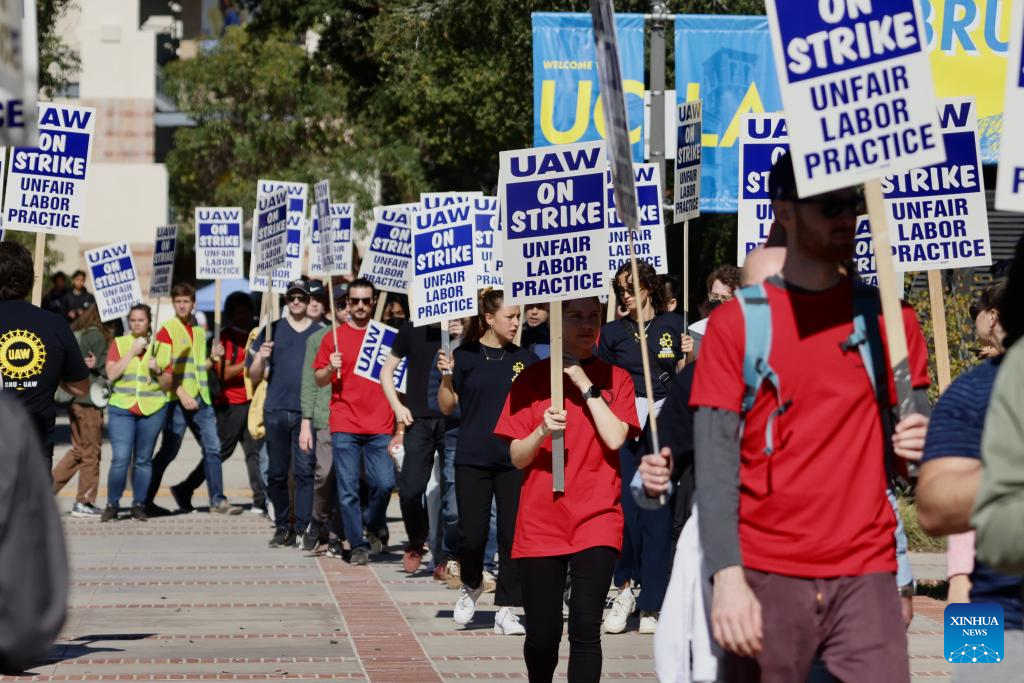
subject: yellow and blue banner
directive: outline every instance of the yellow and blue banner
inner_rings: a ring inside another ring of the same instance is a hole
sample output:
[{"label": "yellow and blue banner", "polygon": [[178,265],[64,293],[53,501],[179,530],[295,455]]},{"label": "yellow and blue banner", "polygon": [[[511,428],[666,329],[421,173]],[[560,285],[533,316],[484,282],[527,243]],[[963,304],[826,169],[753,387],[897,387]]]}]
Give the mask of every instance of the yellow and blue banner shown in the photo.
[{"label": "yellow and blue banner", "polygon": [[[534,147],[601,140],[605,137],[605,127],[600,92],[591,15],[587,13],[532,13],[534,80]],[[633,155],[634,159],[643,159],[644,79],[644,20],[641,14],[615,14],[615,22]]]}]

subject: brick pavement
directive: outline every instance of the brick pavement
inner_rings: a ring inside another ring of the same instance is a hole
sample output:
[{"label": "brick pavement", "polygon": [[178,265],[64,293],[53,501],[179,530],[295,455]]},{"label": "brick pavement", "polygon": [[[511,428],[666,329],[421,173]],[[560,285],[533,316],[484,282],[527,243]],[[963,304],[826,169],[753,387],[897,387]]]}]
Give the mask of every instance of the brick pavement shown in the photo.
[{"label": "brick pavement", "polygon": [[[63,634],[47,658],[22,677],[4,677],[0,680],[101,681],[341,680],[423,682],[487,679],[525,680],[521,638],[497,636],[491,630],[495,609],[492,596],[482,597],[475,620],[463,629],[450,620],[456,593],[431,580],[424,569],[414,578],[402,572],[399,550],[403,532],[394,498],[391,507],[392,552],[368,567],[354,567],[295,549],[270,549],[265,544],[272,532],[268,522],[251,514],[226,519],[202,513],[157,519],[144,524],[125,520],[112,524],[65,518],[72,564],[71,607]],[[944,605],[924,596],[916,599],[917,614],[910,630],[911,667],[915,678],[949,678],[950,665],[942,659],[941,611]],[[635,634],[635,617],[629,633],[604,637],[604,680],[654,679],[651,637]],[[233,500],[244,501],[246,476],[242,459],[237,455],[225,464],[225,482]],[[180,457],[168,471],[164,484],[177,483],[197,461],[197,449],[189,437]],[[941,564],[939,557],[914,557],[925,575]],[[564,679],[568,645],[564,639],[558,677]],[[58,498],[65,510],[73,503],[73,487]],[[109,462],[109,449],[104,445],[104,463]]]}]

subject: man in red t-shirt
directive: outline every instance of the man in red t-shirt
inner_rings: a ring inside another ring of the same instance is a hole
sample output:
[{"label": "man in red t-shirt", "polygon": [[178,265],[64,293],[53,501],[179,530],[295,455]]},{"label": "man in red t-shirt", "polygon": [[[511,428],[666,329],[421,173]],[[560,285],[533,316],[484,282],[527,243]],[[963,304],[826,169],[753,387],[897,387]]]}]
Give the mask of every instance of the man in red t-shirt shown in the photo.
[{"label": "man in red t-shirt", "polygon": [[369,559],[369,543],[364,537],[364,527],[359,495],[360,463],[364,466],[369,492],[365,527],[379,538],[387,538],[386,509],[395,481],[394,463],[386,450],[394,429],[394,415],[380,385],[354,373],[361,346],[374,309],[377,295],[374,285],[368,279],[358,278],[349,285],[347,323],[344,309],[335,310],[338,329],[324,336],[313,364],[317,385],[322,386],[331,385],[330,417],[335,475],[345,534],[352,549],[350,560],[351,564],[366,564]]},{"label": "man in red t-shirt", "polygon": [[[906,681],[909,677],[907,644],[895,576],[895,516],[886,495],[885,433],[875,395],[858,349],[844,344],[853,332],[853,280],[840,274],[839,265],[852,258],[857,214],[863,213],[863,198],[852,188],[798,200],[791,159],[787,154],[774,165],[769,183],[774,212],[787,237],[787,256],[782,274],[764,283],[772,318],[770,365],[777,373],[779,387],[762,386],[749,413],[741,416],[744,387],[744,317],[738,301],[723,304],[712,314],[697,366],[690,406],[695,408],[697,496],[701,542],[714,583],[711,618],[715,638],[729,654],[725,663],[725,680],[775,682],[805,681],[816,653],[839,680]],[[926,345],[912,309],[904,307],[903,321],[907,334],[913,383],[918,390],[928,386]],[[898,423],[892,440],[896,455],[919,460],[928,418],[916,413]],[[770,418],[775,450],[766,455],[766,431]],[[914,400],[927,413],[920,390]],[[889,376],[889,396],[896,395]]]}]

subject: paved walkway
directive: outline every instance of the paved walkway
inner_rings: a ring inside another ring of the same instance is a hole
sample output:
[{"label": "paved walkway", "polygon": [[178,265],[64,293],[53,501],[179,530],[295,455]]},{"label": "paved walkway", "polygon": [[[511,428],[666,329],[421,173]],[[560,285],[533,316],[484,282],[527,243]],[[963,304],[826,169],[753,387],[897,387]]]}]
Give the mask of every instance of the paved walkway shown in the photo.
[{"label": "paved walkway", "polygon": [[[402,571],[399,553],[404,534],[394,498],[391,507],[392,551],[367,567],[352,567],[340,561],[292,549],[271,549],[266,546],[272,531],[268,521],[250,513],[228,519],[201,512],[138,523],[124,520],[110,524],[66,518],[72,567],[71,607],[63,634],[46,661],[30,670],[31,677],[7,677],[0,680],[98,681],[265,680],[307,679],[429,682],[468,679],[525,679],[521,638],[493,635],[493,594],[482,598],[475,622],[462,629],[450,619],[456,593],[431,580],[425,569],[412,578]],[[941,603],[920,596],[911,632],[911,662],[915,677],[948,677],[949,666],[942,658]],[[603,637],[605,680],[653,679],[652,637],[637,635],[635,617],[627,634]],[[243,502],[246,478],[240,452],[225,465],[225,477],[232,500]],[[197,449],[191,439],[168,471],[164,483],[177,483],[197,461]],[[73,488],[61,493],[60,504],[67,510],[73,501]],[[567,643],[564,639],[558,677],[565,678]],[[914,558],[922,568],[937,566],[934,557]],[[169,506],[169,497],[157,501]]]}]

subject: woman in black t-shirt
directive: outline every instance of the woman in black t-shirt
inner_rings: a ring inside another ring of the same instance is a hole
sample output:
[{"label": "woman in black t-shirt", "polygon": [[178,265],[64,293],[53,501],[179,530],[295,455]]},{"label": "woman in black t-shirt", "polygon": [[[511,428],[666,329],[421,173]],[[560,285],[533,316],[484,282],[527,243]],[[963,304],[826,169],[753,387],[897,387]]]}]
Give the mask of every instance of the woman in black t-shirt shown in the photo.
[{"label": "woman in black t-shirt", "polygon": [[492,498],[496,501],[499,555],[500,559],[494,604],[500,608],[495,618],[494,632],[504,635],[523,635],[526,631],[511,608],[522,604],[517,566],[511,555],[522,473],[512,465],[507,441],[494,436],[493,431],[513,382],[524,369],[538,360],[537,356],[512,342],[520,325],[519,306],[504,306],[502,291],[484,289],[480,296],[478,317],[469,325],[463,343],[448,357],[441,351],[437,366],[444,375],[438,391],[438,404],[445,414],[451,414],[457,406],[462,414],[455,455],[455,484],[462,542],[460,557],[462,586],[454,611],[455,623],[466,624],[473,618],[476,602],[483,589],[482,577],[484,554],[488,536]]},{"label": "woman in black t-shirt", "polygon": [[[638,265],[640,301],[635,300],[630,264],[624,264],[616,273],[614,287],[618,301],[628,309],[628,316],[605,324],[602,328],[597,354],[601,360],[626,370],[633,378],[641,427],[646,423],[647,406],[639,328],[640,311],[645,325],[652,377],[652,389],[657,411],[685,360],[681,347],[682,338],[686,331],[683,317],[664,311],[665,288],[651,264],[639,260]],[[603,624],[606,633],[620,633],[625,629],[628,616],[636,609],[640,610],[640,633],[653,633],[667,586],[672,560],[672,515],[668,506],[655,510],[640,510],[635,504],[628,489],[640,460],[642,440],[629,439],[620,451],[620,466],[623,488],[622,500],[625,523],[622,553],[615,569],[614,582],[621,590]],[[638,601],[633,597],[632,583],[640,583],[643,588]]]}]

